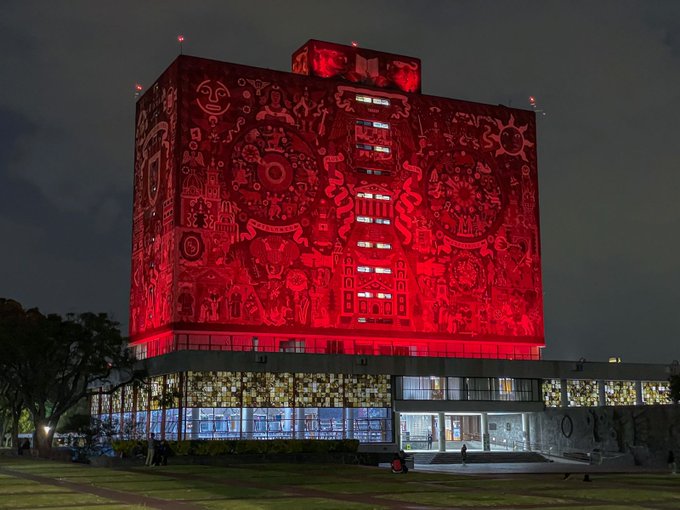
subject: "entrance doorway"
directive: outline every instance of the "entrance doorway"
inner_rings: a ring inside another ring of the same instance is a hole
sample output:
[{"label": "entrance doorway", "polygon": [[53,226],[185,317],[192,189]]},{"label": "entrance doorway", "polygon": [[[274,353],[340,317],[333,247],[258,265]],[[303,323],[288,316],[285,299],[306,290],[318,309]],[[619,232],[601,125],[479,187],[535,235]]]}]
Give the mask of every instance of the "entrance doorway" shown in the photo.
[{"label": "entrance doorway", "polygon": [[529,432],[527,429],[529,421],[522,413],[486,413],[483,420],[482,413],[400,413],[399,425],[400,431],[398,437],[401,449],[420,452],[431,451],[457,451],[466,443],[468,450],[491,451],[524,450],[528,449]]},{"label": "entrance doorway", "polygon": [[480,430],[481,430],[481,414],[443,414],[443,423],[440,424],[441,415],[437,413],[400,413],[400,434],[401,448],[405,450],[420,451],[440,451],[441,426],[444,430],[444,450],[458,450],[465,441],[469,449],[482,449]]}]

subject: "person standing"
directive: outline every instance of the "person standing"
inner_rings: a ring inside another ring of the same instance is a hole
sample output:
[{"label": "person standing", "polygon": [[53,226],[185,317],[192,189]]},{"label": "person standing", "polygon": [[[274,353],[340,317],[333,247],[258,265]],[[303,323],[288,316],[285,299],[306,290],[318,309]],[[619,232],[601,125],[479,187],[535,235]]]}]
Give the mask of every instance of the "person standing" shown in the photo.
[{"label": "person standing", "polygon": [[433,440],[432,432],[428,432],[427,439],[427,449],[431,451]]},{"label": "person standing", "polygon": [[461,451],[462,465],[466,465],[467,457],[467,448],[466,444],[463,444]]},{"label": "person standing", "polygon": [[672,475],[673,474],[677,474],[677,467],[675,459],[674,452],[671,450],[669,450],[667,458],[668,467]]},{"label": "person standing", "polygon": [[151,433],[148,440],[147,455],[145,463],[145,466],[149,466],[149,467],[153,465],[155,450],[156,445],[155,434]]},{"label": "person standing", "polygon": [[158,455],[158,461],[157,465],[161,465],[166,466],[168,461],[168,457],[170,453],[170,447],[167,441],[163,440],[160,444]]}]

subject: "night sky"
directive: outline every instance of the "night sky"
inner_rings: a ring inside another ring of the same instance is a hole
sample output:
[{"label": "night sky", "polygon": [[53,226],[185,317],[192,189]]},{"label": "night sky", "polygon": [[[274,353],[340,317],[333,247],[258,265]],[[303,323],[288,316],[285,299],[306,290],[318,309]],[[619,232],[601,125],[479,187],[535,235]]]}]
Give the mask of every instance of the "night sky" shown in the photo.
[{"label": "night sky", "polygon": [[539,175],[546,332],[545,358],[603,360],[615,354],[628,361],[665,363],[680,358],[680,125],[680,1],[493,2],[378,1],[182,2],[2,1],[0,15],[0,294],[47,312],[107,311],[127,329],[133,166],[135,81],[148,87],[178,53],[177,34],[185,34],[184,53],[278,70],[290,70],[290,54],[310,37],[421,57],[424,93],[529,109],[528,96],[533,94],[547,115],[538,120]]}]

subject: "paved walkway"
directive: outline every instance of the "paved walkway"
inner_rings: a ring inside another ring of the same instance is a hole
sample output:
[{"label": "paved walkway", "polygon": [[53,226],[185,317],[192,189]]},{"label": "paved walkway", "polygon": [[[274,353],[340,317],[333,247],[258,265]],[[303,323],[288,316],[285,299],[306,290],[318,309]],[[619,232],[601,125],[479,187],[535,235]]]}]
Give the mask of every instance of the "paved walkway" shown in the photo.
[{"label": "paved walkway", "polygon": [[602,473],[613,474],[648,473],[668,474],[668,470],[654,469],[637,466],[590,465],[585,463],[564,461],[536,463],[504,463],[482,464],[469,464],[465,465],[459,464],[415,464],[415,471],[426,472],[448,473],[458,475],[532,474],[563,473]]}]

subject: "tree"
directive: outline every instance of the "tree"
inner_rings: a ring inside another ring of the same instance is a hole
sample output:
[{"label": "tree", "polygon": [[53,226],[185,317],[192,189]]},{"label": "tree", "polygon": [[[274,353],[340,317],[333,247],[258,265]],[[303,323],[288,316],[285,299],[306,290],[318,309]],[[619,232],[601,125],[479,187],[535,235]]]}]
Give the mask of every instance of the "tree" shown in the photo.
[{"label": "tree", "polygon": [[16,355],[15,350],[16,344],[22,341],[27,330],[27,313],[17,301],[5,299],[0,299],[0,352],[3,352],[3,356],[0,360],[0,414],[3,420],[2,437],[4,439],[6,424],[9,424],[12,446],[18,447],[19,423],[24,406],[23,395],[11,370],[8,365],[11,357]]},{"label": "tree", "polygon": [[0,381],[0,419],[2,423],[0,427],[0,445],[4,439],[8,425],[11,438],[11,445],[16,448],[18,445],[18,439],[20,424],[20,420],[23,408],[23,399],[18,388],[12,386],[3,381]]},{"label": "tree", "polygon": [[674,374],[669,378],[670,386],[670,394],[672,401],[676,404],[680,402],[680,374]]},{"label": "tree", "polygon": [[8,335],[9,328],[2,327],[3,317],[0,313],[0,347],[10,354],[0,362],[0,370],[6,373],[4,380],[14,388],[18,388],[25,407],[31,415],[35,428],[37,448],[42,456],[50,450],[53,435],[60,418],[87,396],[88,388],[94,384],[118,387],[131,377],[133,359],[115,321],[110,320],[106,314],[85,313],[78,315],[69,315],[64,318],[58,315],[43,315],[37,309],[33,309],[14,316],[13,338]]}]

